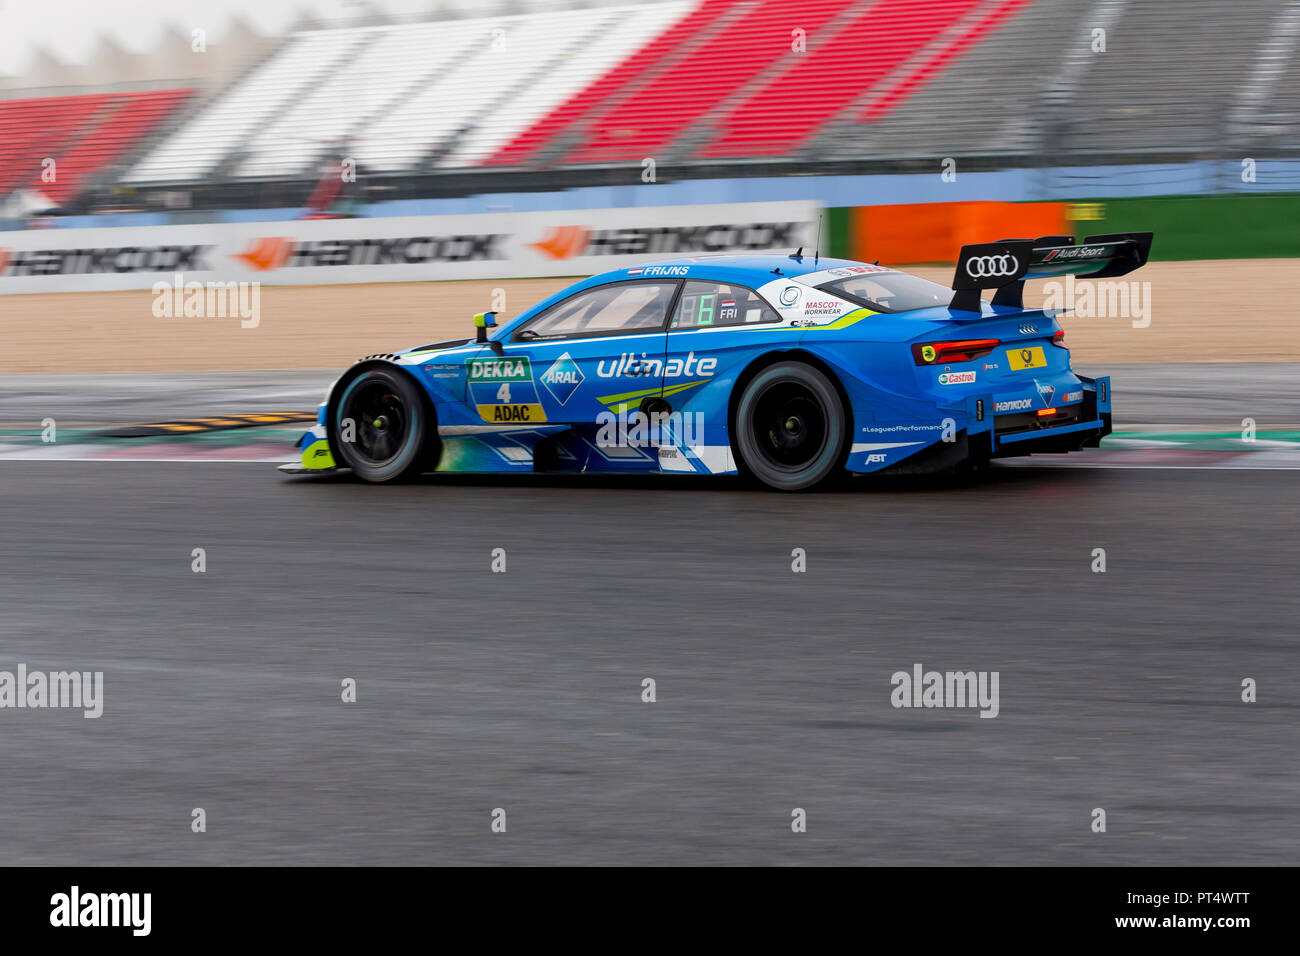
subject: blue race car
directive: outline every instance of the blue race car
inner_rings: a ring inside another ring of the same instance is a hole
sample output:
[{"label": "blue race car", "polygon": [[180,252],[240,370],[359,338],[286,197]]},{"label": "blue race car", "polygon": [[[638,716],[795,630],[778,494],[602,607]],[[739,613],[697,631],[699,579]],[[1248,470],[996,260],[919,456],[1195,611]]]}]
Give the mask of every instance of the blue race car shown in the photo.
[{"label": "blue race car", "polygon": [[[978,465],[997,458],[1095,447],[1111,429],[1110,379],[1076,376],[1055,314],[1022,307],[1024,280],[1072,274],[1089,279],[1123,275],[1147,262],[1152,235],[1137,233],[1086,237],[1052,236],[963,246],[952,289],[879,265],[802,255],[695,256],[608,272],[576,283],[498,326],[493,312],[475,316],[476,337],[365,357],[333,384],[301,446],[302,461],[281,468],[292,475],[347,470],[369,482],[391,482],[427,472],[745,474],[776,490],[809,489],[845,473],[930,472]],[[984,289],[997,289],[990,305],[980,298]]]}]

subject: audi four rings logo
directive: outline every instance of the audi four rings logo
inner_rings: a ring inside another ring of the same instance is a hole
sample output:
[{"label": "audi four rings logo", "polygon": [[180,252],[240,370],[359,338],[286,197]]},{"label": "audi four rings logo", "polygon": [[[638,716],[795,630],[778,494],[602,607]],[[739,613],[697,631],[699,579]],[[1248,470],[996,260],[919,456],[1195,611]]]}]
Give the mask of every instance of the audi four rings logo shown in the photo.
[{"label": "audi four rings logo", "polygon": [[966,261],[966,270],[971,278],[1008,276],[1015,275],[1019,267],[1018,258],[1009,254],[971,257]]},{"label": "audi four rings logo", "polygon": [[1031,324],[1022,324],[1018,326],[1018,331],[1022,334],[1030,335],[1033,334],[1037,334],[1039,330],[1037,325]]}]

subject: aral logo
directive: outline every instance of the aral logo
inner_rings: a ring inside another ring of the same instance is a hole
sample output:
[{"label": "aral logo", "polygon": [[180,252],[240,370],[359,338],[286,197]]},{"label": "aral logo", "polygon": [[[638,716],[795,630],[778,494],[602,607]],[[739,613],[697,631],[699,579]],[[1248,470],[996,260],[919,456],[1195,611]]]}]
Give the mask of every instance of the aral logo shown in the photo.
[{"label": "aral logo", "polygon": [[467,360],[468,378],[470,382],[503,382],[532,381],[532,375],[528,357],[506,357],[504,358],[478,358]]},{"label": "aral logo", "polygon": [[542,376],[541,381],[561,405],[565,404],[585,378],[569,353],[565,351]]}]

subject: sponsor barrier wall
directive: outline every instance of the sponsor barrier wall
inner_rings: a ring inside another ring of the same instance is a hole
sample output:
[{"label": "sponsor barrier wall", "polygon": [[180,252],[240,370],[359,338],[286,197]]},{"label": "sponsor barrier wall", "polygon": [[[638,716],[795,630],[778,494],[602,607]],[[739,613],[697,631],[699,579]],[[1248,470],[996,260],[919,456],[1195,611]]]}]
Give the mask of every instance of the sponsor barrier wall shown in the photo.
[{"label": "sponsor barrier wall", "polygon": [[650,259],[692,254],[809,250],[815,249],[819,207],[805,201],[549,212],[146,227],[30,231],[0,234],[0,293],[72,292],[139,289],[170,282],[178,272],[186,282],[260,282],[269,286],[586,275],[641,264]]},{"label": "sponsor barrier wall", "polygon": [[849,210],[845,231],[847,257],[870,262],[879,259],[882,264],[935,263],[953,263],[961,246],[1011,238],[1032,238],[1069,232],[1066,219],[1067,203],[954,202],[949,203],[905,204],[855,207]]},{"label": "sponsor barrier wall", "polygon": [[1153,260],[1190,260],[1300,257],[1300,194],[1277,194],[1256,196],[1170,197],[1146,199],[1109,199],[1071,205],[1071,215],[1087,222],[1088,232],[1100,234],[1130,231],[1152,231],[1156,234],[1151,253]]}]

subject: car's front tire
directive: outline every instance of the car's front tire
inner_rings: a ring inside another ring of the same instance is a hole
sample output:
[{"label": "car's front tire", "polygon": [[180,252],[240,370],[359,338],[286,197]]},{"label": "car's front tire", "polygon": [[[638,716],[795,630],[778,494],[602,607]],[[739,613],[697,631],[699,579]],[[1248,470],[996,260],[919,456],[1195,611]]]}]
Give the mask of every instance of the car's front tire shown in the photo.
[{"label": "car's front tire", "polygon": [[336,462],[351,469],[358,478],[375,483],[393,482],[411,478],[432,466],[436,443],[436,432],[430,407],[418,384],[407,374],[394,366],[379,365],[363,369],[345,380],[336,391],[336,399],[331,402],[328,416],[330,443]]},{"label": "car's front tire", "polygon": [[736,407],[733,445],[744,470],[770,488],[783,491],[806,490],[822,484],[840,472],[844,461],[848,430],[846,409],[834,382],[818,368],[802,362],[786,361],[763,368],[746,384]]}]

